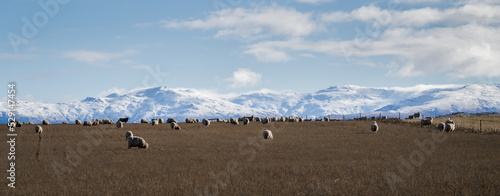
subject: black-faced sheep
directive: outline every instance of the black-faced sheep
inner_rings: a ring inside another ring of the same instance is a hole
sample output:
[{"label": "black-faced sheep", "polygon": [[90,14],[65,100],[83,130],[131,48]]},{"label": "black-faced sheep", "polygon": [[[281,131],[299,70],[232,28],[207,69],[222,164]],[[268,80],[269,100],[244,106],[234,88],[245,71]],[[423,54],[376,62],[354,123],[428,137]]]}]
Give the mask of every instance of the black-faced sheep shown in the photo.
[{"label": "black-faced sheep", "polygon": [[49,125],[49,121],[47,120],[43,120],[42,123],[44,125]]},{"label": "black-faced sheep", "polygon": [[84,121],[83,126],[91,126],[94,124],[90,121]]},{"label": "black-faced sheep", "polygon": [[243,124],[246,125],[247,125],[251,122],[250,121],[248,118],[244,118],[243,120]]},{"label": "black-faced sheep", "polygon": [[75,124],[78,125],[82,125],[82,121],[77,119],[76,121],[75,119]]},{"label": "black-faced sheep", "polygon": [[425,125],[428,126],[426,125],[431,125],[433,122],[433,117],[428,117],[424,119],[421,119],[421,127]]},{"label": "black-faced sheep", "polygon": [[133,135],[134,134],[130,131],[127,131],[125,135],[126,140],[128,137],[132,137]]},{"label": "black-faced sheep", "polygon": [[118,121],[116,124],[117,128],[123,128],[124,124],[124,122]]},{"label": "black-faced sheep", "polygon": [[181,128],[176,122],[172,122],[171,125],[171,129],[176,130],[181,130]]},{"label": "black-faced sheep", "polygon": [[177,121],[173,118],[168,118],[166,122],[166,123],[170,123],[174,122],[177,123]]},{"label": "black-faced sheep", "polygon": [[93,120],[92,122],[92,126],[96,126],[100,124],[98,120]]},{"label": "black-faced sheep", "polygon": [[230,121],[231,124],[239,125],[239,121],[235,118],[231,118]]},{"label": "black-faced sheep", "polygon": [[371,126],[371,129],[370,130],[375,133],[377,133],[379,129],[379,128],[378,124],[374,121]]},{"label": "black-faced sheep", "polygon": [[35,125],[35,132],[38,133],[42,133],[43,132],[43,128],[41,126],[37,125],[36,127]]},{"label": "black-faced sheep", "polygon": [[149,122],[145,119],[141,119],[141,121],[139,122],[143,123],[147,123]]},{"label": "black-faced sheep", "polygon": [[203,119],[202,122],[205,126],[209,126],[210,125],[210,121],[207,119]]},{"label": "black-faced sheep", "polygon": [[265,130],[263,133],[264,140],[265,139],[273,139],[273,136],[271,131],[269,130]]},{"label": "black-faced sheep", "polygon": [[262,118],[261,122],[264,124],[268,124],[270,121],[270,120],[267,116],[266,118]]},{"label": "black-faced sheep", "polygon": [[158,119],[152,119],[151,122],[152,126],[158,126],[159,124]]},{"label": "black-faced sheep", "polygon": [[196,123],[196,120],[195,119],[187,118],[186,117],[185,123]]},{"label": "black-faced sheep", "polygon": [[161,125],[162,124],[164,123],[164,119],[160,118],[159,117],[158,121]]},{"label": "black-faced sheep", "polygon": [[442,122],[438,124],[436,128],[438,131],[445,131],[445,125],[446,127],[445,123]]}]

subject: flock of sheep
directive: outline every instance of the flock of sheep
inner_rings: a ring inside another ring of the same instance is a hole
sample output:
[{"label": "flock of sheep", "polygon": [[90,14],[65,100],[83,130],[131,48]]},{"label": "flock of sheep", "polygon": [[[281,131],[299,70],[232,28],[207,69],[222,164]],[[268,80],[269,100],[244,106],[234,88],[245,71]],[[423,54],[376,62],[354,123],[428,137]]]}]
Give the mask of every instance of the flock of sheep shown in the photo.
[{"label": "flock of sheep", "polygon": [[[262,118],[251,116],[250,117],[232,118],[223,121],[221,118],[211,119],[204,119],[200,122],[207,127],[213,122],[223,122],[238,125],[241,121],[244,125],[248,125],[251,122],[259,122],[265,124],[272,122],[299,122],[312,121],[312,119],[305,119],[301,117],[295,117],[291,116],[287,117],[274,117],[270,118],[268,117]],[[128,148],[135,147],[148,149],[149,145],[144,138],[137,136],[133,136],[132,131],[126,131],[126,139],[128,143]],[[94,119],[90,121],[88,120],[83,122],[79,119],[75,120],[75,125],[92,126],[96,126],[100,124],[116,124],[112,119]],[[159,118],[157,119],[151,119],[152,126],[157,126],[164,123],[169,123],[172,130],[182,130],[178,123],[174,118],[168,118],[165,122],[164,119]],[[436,127],[438,131],[443,131],[450,132],[455,130],[455,123],[449,118],[444,122],[440,122]],[[420,122],[421,127],[432,125],[434,118],[432,117],[422,118]],[[120,118],[116,123],[117,128],[123,128],[124,124],[128,122],[129,118]],[[376,121],[373,121],[369,131],[376,133],[379,131],[379,127]],[[263,135],[264,139],[273,139],[273,133],[269,130],[264,130]],[[200,119],[193,119],[187,118],[184,123],[199,123]],[[35,128],[35,132],[41,134],[43,130],[42,126],[36,124]],[[41,125],[49,125],[49,120],[43,120]],[[326,116],[324,119],[317,119],[314,121],[330,121]],[[16,120],[14,126],[20,127],[23,125]],[[140,123],[150,123],[145,119],[141,119]],[[412,116],[420,116],[420,112]],[[30,122],[29,124],[34,124]]]}]

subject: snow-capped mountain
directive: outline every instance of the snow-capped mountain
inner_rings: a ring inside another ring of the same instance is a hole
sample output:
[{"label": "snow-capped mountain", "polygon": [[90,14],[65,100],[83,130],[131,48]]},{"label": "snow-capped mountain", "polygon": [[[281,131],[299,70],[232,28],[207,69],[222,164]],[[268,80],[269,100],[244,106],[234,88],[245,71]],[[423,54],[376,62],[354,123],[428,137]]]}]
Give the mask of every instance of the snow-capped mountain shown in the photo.
[{"label": "snow-capped mountain", "polygon": [[[356,86],[335,86],[315,92],[307,93],[277,92],[265,89],[260,91],[247,93],[239,95],[219,95],[194,89],[172,89],[161,87],[134,90],[124,93],[113,93],[103,97],[89,97],[78,102],[52,104],[35,102],[18,101],[17,111],[17,120],[24,122],[30,122],[40,123],[43,118],[55,123],[64,121],[72,122],[76,119],[84,120],[109,118],[116,121],[118,118],[128,116],[132,122],[137,122],[142,118],[164,118],[173,117],[182,121],[186,118],[226,118],[253,115],[260,116],[301,116],[316,117],[329,116],[333,118],[339,118],[345,115],[349,118],[357,116],[361,113],[367,116],[380,114],[397,117],[400,112],[402,117],[421,111],[426,116],[434,116],[458,112],[474,113],[483,112],[500,112],[500,84],[475,84],[467,85],[419,85],[412,87],[373,88]],[[7,103],[0,103],[0,122],[7,122]]]}]

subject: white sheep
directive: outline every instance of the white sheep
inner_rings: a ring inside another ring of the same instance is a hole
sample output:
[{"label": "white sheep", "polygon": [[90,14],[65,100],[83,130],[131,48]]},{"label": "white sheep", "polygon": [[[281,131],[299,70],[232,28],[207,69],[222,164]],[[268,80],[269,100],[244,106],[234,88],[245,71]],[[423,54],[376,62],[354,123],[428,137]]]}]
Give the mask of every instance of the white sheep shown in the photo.
[{"label": "white sheep", "polygon": [[63,124],[68,124],[68,123],[64,121],[64,122],[61,123]]},{"label": "white sheep", "polygon": [[151,124],[154,126],[158,126],[159,124],[159,123],[158,119],[152,119]]},{"label": "white sheep", "polygon": [[124,124],[124,122],[120,121],[119,120],[116,124],[117,128],[123,128]]},{"label": "white sheep", "polygon": [[49,121],[47,120],[43,120],[42,123],[44,125],[49,125]]},{"label": "white sheep", "polygon": [[164,119],[160,118],[159,117],[158,121],[161,125],[162,124],[164,123]]},{"label": "white sheep", "polygon": [[197,121],[195,119],[187,118],[186,117],[185,123],[194,123]]},{"label": "white sheep", "polygon": [[276,116],[272,118],[271,121],[274,122],[278,121],[278,116],[277,118]]},{"label": "white sheep", "polygon": [[130,131],[127,131],[125,135],[126,140],[128,137],[132,137],[133,135],[134,134]]},{"label": "white sheep", "polygon": [[166,123],[170,123],[174,122],[177,123],[177,121],[173,118],[168,118],[166,122]]},{"label": "white sheep", "polygon": [[131,137],[127,137],[128,145],[128,147],[129,149],[133,147],[143,148],[147,149],[149,146],[149,145],[142,137],[136,136],[129,136]]},{"label": "white sheep", "polygon": [[266,118],[264,118],[260,121],[264,124],[268,124],[270,121],[270,120],[267,116]]},{"label": "white sheep", "polygon": [[328,121],[327,122],[331,120],[327,117],[324,117],[324,121]]},{"label": "white sheep", "polygon": [[36,127],[35,125],[35,129],[36,133],[42,133],[43,132],[43,128],[41,126],[37,125]]},{"label": "white sheep", "polygon": [[145,119],[141,119],[141,121],[139,122],[143,123],[147,123],[149,122]]},{"label": "white sheep", "polygon": [[239,125],[239,121],[235,118],[231,118],[230,121],[231,124]]},{"label": "white sheep", "polygon": [[218,118],[217,117],[216,122],[222,122],[224,121],[220,118]]},{"label": "white sheep", "polygon": [[453,123],[446,123],[445,127],[445,131],[447,132],[451,132],[455,130],[455,124]]},{"label": "white sheep", "polygon": [[251,122],[250,121],[248,118],[244,118],[243,120],[243,124],[246,125],[247,125]]},{"label": "white sheep", "polygon": [[273,139],[273,136],[271,131],[269,130],[265,130],[263,133],[264,140],[265,139]]},{"label": "white sheep", "polygon": [[379,129],[379,127],[377,123],[375,122],[377,121],[374,121],[371,126],[371,131],[375,133],[377,133]]},{"label": "white sheep", "polygon": [[99,120],[95,119],[97,120],[93,120],[92,122],[92,126],[96,126],[100,124]]},{"label": "white sheep", "polygon": [[109,119],[104,119],[103,121],[102,119],[102,124],[112,124],[115,122],[113,120]]},{"label": "white sheep", "polygon": [[75,124],[78,125],[82,125],[82,121],[77,119],[76,121],[75,119]]},{"label": "white sheep", "polygon": [[83,126],[91,126],[94,124],[92,122],[87,120],[88,121],[84,121]]},{"label": "white sheep", "polygon": [[210,121],[209,120],[205,118],[205,119],[202,120],[202,122],[205,126],[209,126],[210,125]]},{"label": "white sheep", "polygon": [[446,127],[445,123],[442,122],[438,124],[436,128],[437,128],[438,131],[445,131],[445,127]]},{"label": "white sheep", "polygon": [[172,122],[171,125],[171,129],[176,130],[181,130],[181,128],[176,122]]}]

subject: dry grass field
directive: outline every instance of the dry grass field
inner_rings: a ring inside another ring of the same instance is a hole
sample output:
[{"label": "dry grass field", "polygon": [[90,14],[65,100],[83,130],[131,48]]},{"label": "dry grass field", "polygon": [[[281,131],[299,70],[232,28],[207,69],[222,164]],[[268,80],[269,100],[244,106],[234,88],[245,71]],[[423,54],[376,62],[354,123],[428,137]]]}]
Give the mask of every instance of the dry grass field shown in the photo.
[{"label": "dry grass field", "polygon": [[[46,125],[40,139],[34,130],[34,125],[26,125],[17,129],[16,154],[16,189],[8,188],[6,178],[8,146],[6,134],[2,136],[4,141],[0,150],[1,160],[0,164],[4,170],[4,182],[0,188],[0,195],[496,195],[500,194],[500,135],[471,133],[460,131],[449,133],[437,133],[433,127],[421,127],[414,124],[379,122],[380,132],[375,134],[368,131],[372,121],[332,121],[334,122],[273,123],[265,125],[253,122],[246,126],[217,123],[204,127],[201,123],[191,124],[180,123],[182,130],[172,131],[167,123],[154,127],[149,124],[127,124],[121,130],[112,125],[102,125],[95,127],[86,127],[74,125]],[[145,139],[150,145],[148,149],[127,148],[125,132],[129,130]],[[266,129],[270,129],[274,136],[274,140],[264,140],[261,132]],[[6,126],[1,124],[1,133],[7,133]]]}]

